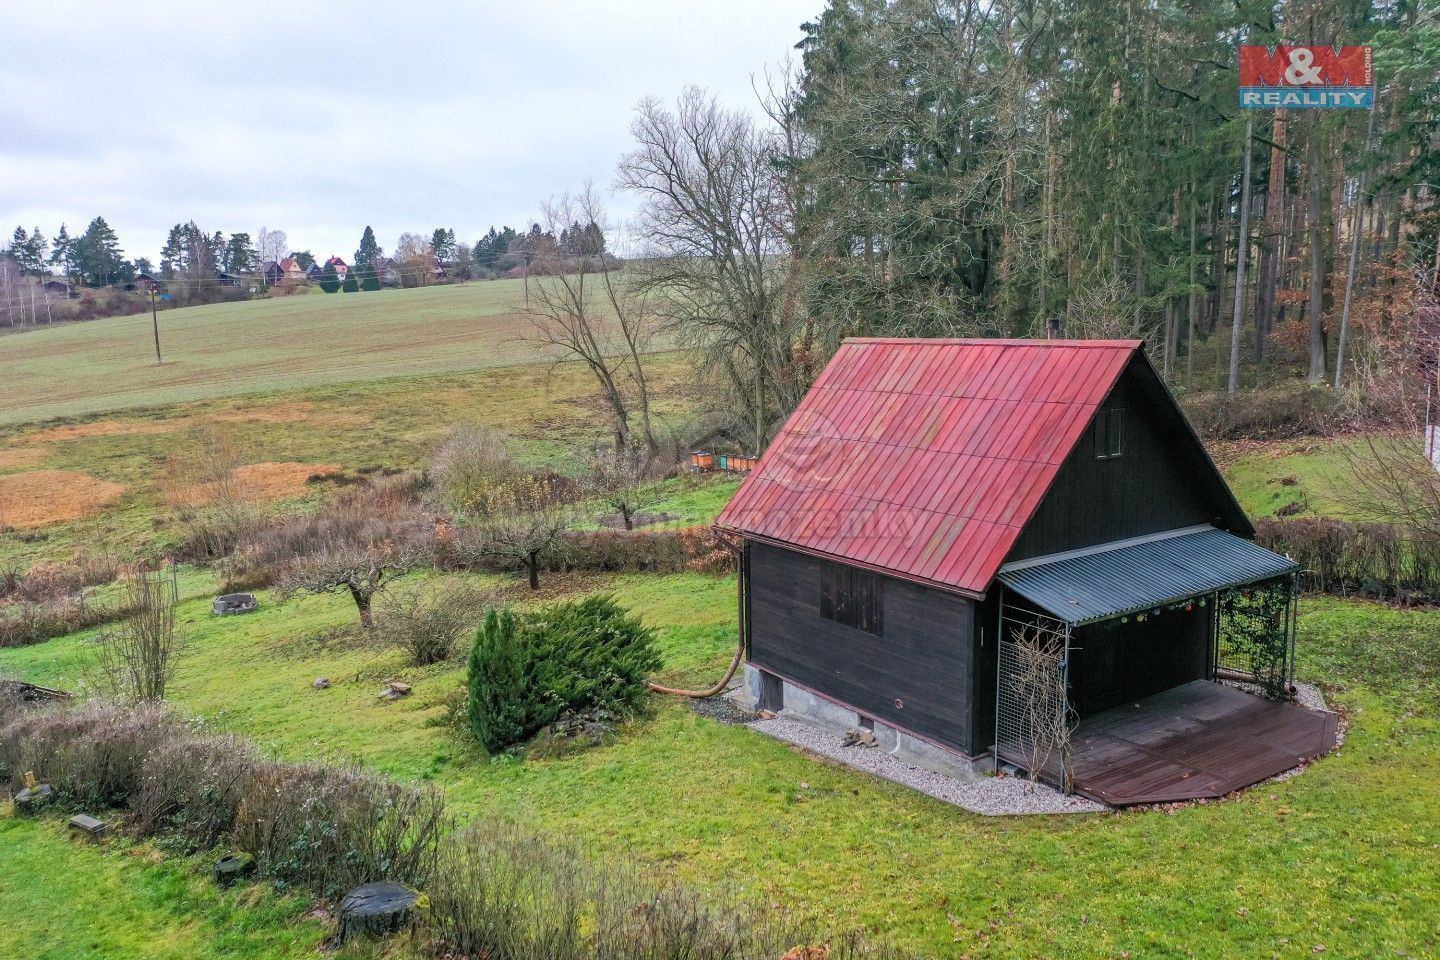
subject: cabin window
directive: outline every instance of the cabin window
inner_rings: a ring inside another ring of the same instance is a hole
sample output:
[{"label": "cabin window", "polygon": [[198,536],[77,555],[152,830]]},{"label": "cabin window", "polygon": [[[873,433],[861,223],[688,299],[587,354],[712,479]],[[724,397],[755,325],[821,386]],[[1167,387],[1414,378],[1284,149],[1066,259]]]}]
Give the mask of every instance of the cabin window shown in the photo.
[{"label": "cabin window", "polygon": [[877,636],[883,636],[883,582],[879,576],[871,572],[839,564],[827,563],[822,566],[821,578],[820,614],[825,619]]},{"label": "cabin window", "polygon": [[1101,409],[1094,421],[1095,458],[1099,460],[1117,459],[1123,455],[1123,410],[1118,408]]}]

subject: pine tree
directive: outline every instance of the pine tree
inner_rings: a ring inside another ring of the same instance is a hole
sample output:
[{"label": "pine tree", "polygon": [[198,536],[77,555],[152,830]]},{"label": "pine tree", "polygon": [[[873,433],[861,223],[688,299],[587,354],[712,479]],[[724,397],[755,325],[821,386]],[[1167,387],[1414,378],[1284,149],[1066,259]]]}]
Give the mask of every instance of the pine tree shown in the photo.
[{"label": "pine tree", "polygon": [[364,230],[359,246],[355,254],[353,266],[358,268],[372,264],[383,254],[371,226],[367,225]]},{"label": "pine tree", "polygon": [[63,222],[53,241],[49,262],[52,267],[57,267],[63,276],[68,278],[72,271],[72,242],[66,226]]},{"label": "pine tree", "polygon": [[115,232],[102,217],[97,216],[75,243],[75,268],[82,281],[90,286],[100,286],[127,281],[133,274],[133,265],[124,260]]},{"label": "pine tree", "polygon": [[244,273],[254,270],[257,265],[258,257],[254,248],[251,243],[250,234],[242,232],[231,234],[225,248],[223,260],[224,268],[227,272],[236,273]]}]

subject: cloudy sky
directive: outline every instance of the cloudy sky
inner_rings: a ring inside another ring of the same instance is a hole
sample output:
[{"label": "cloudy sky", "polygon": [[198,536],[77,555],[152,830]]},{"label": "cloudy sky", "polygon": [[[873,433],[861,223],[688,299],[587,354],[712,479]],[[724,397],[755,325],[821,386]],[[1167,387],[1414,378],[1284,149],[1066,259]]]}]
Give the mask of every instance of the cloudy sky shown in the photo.
[{"label": "cloudy sky", "polygon": [[[62,221],[75,233],[99,213],[116,229],[127,256],[156,258],[170,224],[192,218],[209,233],[284,229],[293,248],[350,258],[367,222],[388,251],[401,231],[450,226],[470,242],[489,227],[533,218],[541,199],[591,180],[608,191],[617,157],[626,150],[634,105],[645,95],[673,98],[689,82],[707,87],[734,107],[752,106],[751,78],[791,56],[799,25],[822,8],[822,0],[735,0],[719,5],[670,0],[523,2],[394,0],[326,4],[47,0],[43,3],[6,4],[0,36],[0,224],[6,241],[17,223],[52,236]],[[611,207],[622,214],[631,201],[619,195]]]}]

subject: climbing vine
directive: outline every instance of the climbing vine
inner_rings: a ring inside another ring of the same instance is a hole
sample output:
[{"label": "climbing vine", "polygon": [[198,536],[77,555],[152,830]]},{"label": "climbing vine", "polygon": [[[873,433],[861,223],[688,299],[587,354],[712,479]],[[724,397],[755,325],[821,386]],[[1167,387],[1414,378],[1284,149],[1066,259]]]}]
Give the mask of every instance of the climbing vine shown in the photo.
[{"label": "climbing vine", "polygon": [[1271,700],[1288,699],[1289,607],[1292,596],[1292,583],[1289,577],[1221,592],[1218,599],[1218,663],[1220,667],[1249,674]]}]

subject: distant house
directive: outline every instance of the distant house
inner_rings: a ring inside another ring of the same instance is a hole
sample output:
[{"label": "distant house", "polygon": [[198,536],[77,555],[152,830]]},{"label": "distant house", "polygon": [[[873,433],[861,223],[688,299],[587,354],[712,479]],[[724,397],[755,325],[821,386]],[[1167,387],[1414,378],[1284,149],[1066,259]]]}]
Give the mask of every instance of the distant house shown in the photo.
[{"label": "distant house", "polygon": [[306,272],[297,259],[293,257],[287,257],[278,263],[282,270],[284,279],[299,282],[306,280]]},{"label": "distant house", "polygon": [[391,258],[382,256],[375,259],[372,264],[374,270],[381,285],[387,287],[397,287],[401,285],[401,276],[395,261]]},{"label": "distant house", "polygon": [[221,271],[217,273],[217,281],[219,286],[237,286],[243,282],[243,278],[237,274]]},{"label": "distant house", "polygon": [[152,276],[146,273],[138,273],[134,278],[131,284],[127,285],[128,288],[145,292],[159,288],[159,281]]},{"label": "distant house", "polygon": [[333,266],[338,277],[342,281],[346,279],[349,269],[349,265],[338,256],[332,256],[326,261],[327,265]]},{"label": "distant house", "polygon": [[323,270],[318,263],[312,263],[306,272],[307,278],[313,282],[318,282],[321,278],[323,274]]},{"label": "distant house", "polygon": [[262,265],[261,271],[264,281],[267,286],[272,286],[278,284],[284,277],[284,270],[277,261],[269,260]]},{"label": "distant house", "polygon": [[69,297],[72,291],[70,286],[67,282],[60,280],[50,280],[42,284],[42,288],[48,295],[59,297]]}]

